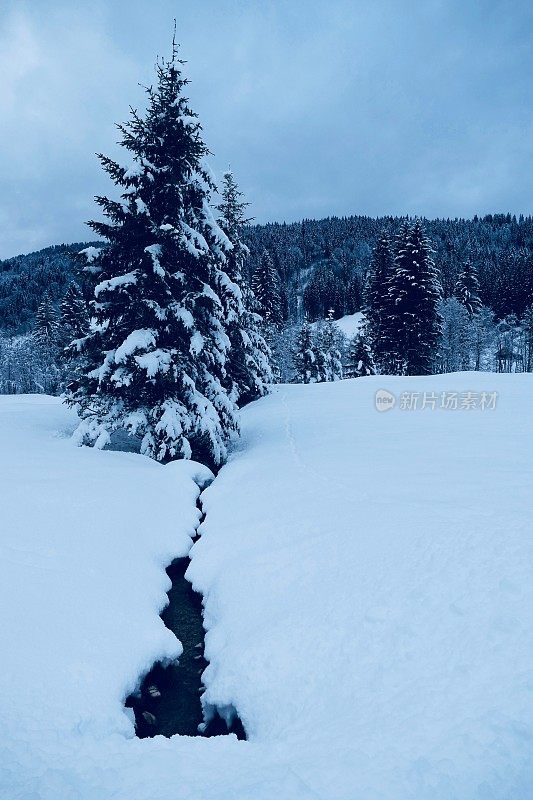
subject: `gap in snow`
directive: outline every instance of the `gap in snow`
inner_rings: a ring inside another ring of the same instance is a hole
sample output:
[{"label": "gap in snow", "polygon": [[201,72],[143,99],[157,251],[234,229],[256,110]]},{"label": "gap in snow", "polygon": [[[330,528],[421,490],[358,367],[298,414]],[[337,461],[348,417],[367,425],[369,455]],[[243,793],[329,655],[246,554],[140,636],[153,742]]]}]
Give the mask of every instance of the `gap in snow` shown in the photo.
[{"label": "gap in snow", "polygon": [[166,663],[157,662],[143,679],[138,690],[126,699],[125,705],[134,711],[136,732],[139,738],[180,735],[209,737],[234,733],[238,739],[245,740],[246,736],[242,723],[233,707],[219,710],[211,707],[204,709],[201,700],[203,688],[201,676],[208,663],[204,657],[204,637],[202,597],[184,576],[190,562],[189,556],[173,560],[166,571],[173,585],[168,592],[169,603],[161,614],[161,619],[182,643],[183,653],[176,662]]}]

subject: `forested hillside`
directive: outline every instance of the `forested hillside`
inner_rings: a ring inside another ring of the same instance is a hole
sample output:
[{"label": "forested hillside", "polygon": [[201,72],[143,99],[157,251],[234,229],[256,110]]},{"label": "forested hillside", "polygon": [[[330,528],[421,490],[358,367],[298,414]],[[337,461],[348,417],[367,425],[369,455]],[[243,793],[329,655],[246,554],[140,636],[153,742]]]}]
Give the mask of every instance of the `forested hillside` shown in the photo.
[{"label": "forested hillside", "polygon": [[74,254],[87,245],[80,243],[54,245],[39,251],[17,256],[0,262],[0,329],[11,334],[25,333],[33,327],[36,311],[46,292],[50,294],[53,301],[60,301],[64,295],[68,285],[74,278],[76,272]]},{"label": "forested hillside", "polygon": [[[250,251],[249,268],[252,273],[256,269],[265,248],[269,251],[279,272],[284,295],[285,316],[296,319],[297,297],[303,296],[305,313],[312,319],[325,316],[329,308],[334,308],[336,318],[359,310],[362,303],[362,284],[371,260],[372,250],[381,231],[385,228],[394,236],[399,230],[402,219],[397,217],[373,218],[361,216],[317,220],[305,220],[300,223],[256,225],[248,228],[246,238]],[[513,312],[520,316],[533,302],[533,217],[515,217],[508,214],[497,214],[471,220],[424,220],[424,226],[434,249],[436,266],[440,274],[445,298],[452,295],[462,265],[469,260],[477,270],[480,283],[480,293],[483,304],[493,309],[499,319]]]},{"label": "forested hillside", "polygon": [[[338,317],[358,311],[362,304],[362,285],[378,235],[385,228],[395,236],[402,221],[399,217],[372,218],[360,216],[294,222],[247,226],[245,239],[250,251],[247,268],[249,278],[256,270],[266,248],[279,274],[282,299],[282,314],[285,320],[298,321],[306,314],[312,319],[323,318],[331,307]],[[508,214],[496,214],[470,220],[424,220],[425,229],[435,250],[435,258],[445,296],[451,296],[462,265],[468,260],[476,267],[480,283],[480,293],[483,304],[493,309],[499,319],[513,312],[520,317],[533,301],[533,217],[515,217]],[[89,243],[55,245],[39,251],[0,262],[0,328],[7,333],[24,333],[32,328],[37,307],[45,292],[49,291],[53,300],[59,301],[76,272],[73,255]]]}]

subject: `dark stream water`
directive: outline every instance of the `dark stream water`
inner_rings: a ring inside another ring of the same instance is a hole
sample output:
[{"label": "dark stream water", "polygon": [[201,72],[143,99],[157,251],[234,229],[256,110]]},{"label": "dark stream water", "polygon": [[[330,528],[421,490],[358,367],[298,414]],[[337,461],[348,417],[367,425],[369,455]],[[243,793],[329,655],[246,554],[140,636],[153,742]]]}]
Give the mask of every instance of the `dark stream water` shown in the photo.
[{"label": "dark stream water", "polygon": [[201,703],[202,684],[201,675],[207,664],[204,658],[204,634],[201,596],[193,591],[191,584],[184,578],[189,562],[189,558],[181,558],[174,561],[166,570],[173,584],[168,593],[169,604],[161,615],[163,622],[177,637],[183,645],[183,653],[177,662],[166,666],[157,663],[145,677],[138,693],[127,698],[126,706],[132,708],[135,714],[137,735],[142,738],[161,734],[168,737],[177,734],[193,736],[210,736],[234,733],[241,739],[245,739],[245,734],[241,721],[236,717],[229,728],[224,720],[217,713],[201,733],[198,728],[204,722]]}]

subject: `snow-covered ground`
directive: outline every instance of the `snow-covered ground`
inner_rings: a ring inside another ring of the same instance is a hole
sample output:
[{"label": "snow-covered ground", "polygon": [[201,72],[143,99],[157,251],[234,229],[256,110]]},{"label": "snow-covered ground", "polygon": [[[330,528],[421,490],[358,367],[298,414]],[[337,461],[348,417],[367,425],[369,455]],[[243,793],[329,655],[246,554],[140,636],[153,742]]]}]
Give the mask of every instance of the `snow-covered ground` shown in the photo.
[{"label": "snow-covered ground", "polygon": [[[207,515],[202,538],[195,546],[190,576],[207,597],[208,700],[236,704],[252,740],[290,755],[295,797],[396,800],[520,799],[533,798],[533,671],[532,475],[533,453],[532,377],[465,373],[422,378],[365,378],[331,384],[285,386],[246,410],[241,448],[202,498]],[[491,391],[499,392],[496,409],[439,410],[440,392],[470,392],[464,403],[492,404]],[[401,410],[399,397],[402,391],[428,393],[425,410]],[[381,414],[374,409],[374,394],[381,387],[397,395],[397,407]]]},{"label": "snow-covered ground", "polygon": [[[163,567],[174,557],[186,553],[197,522],[195,468],[183,463],[163,467],[138,455],[77,449],[66,437],[75,420],[54,398],[0,397],[1,618],[2,666],[0,673],[0,797],[12,800],[301,800],[528,800],[532,795],[533,578],[531,571],[532,376],[466,373],[415,379],[365,378],[331,384],[285,386],[243,411],[243,436],[229,463],[202,497],[207,517],[188,573],[206,600],[207,701],[236,705],[250,737],[136,739],[121,702],[156,657],[178,655],[179,644],[158,618],[168,581]],[[466,391],[499,393],[496,409],[472,410],[374,410],[374,394],[379,388],[400,392]]]},{"label": "snow-covered ground", "polygon": [[345,336],[349,339],[353,337],[359,330],[363,320],[363,316],[362,312],[357,312],[353,314],[344,316],[335,322]]},{"label": "snow-covered ground", "polygon": [[[351,339],[360,329],[364,316],[362,312],[357,312],[350,315],[346,315],[335,321],[336,324],[347,339]],[[324,321],[311,323],[311,327],[315,328]]]}]

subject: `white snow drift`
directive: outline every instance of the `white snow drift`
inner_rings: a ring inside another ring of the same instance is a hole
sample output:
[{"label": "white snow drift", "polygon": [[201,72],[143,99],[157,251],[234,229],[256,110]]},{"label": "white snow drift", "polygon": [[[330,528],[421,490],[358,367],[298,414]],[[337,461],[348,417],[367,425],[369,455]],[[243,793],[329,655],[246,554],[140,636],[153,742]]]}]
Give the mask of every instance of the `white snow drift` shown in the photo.
[{"label": "white snow drift", "polygon": [[[56,400],[44,397],[0,397],[1,621],[2,639],[0,765],[0,796],[14,800],[304,800],[527,800],[533,784],[532,673],[531,475],[532,453],[531,375],[462,374],[412,379],[364,378],[330,384],[281,387],[243,412],[243,435],[231,459],[202,498],[207,515],[201,540],[193,546],[189,576],[206,597],[207,702],[237,707],[250,739],[240,743],[234,737],[137,740],[121,702],[155,658],[178,656],[181,646],[158,618],[168,584],[163,566],[187,551],[198,519],[196,483],[206,481],[206,471],[183,462],[163,467],[143,457],[74,447],[66,436],[75,420]],[[424,393],[448,391],[499,392],[495,410],[401,410],[399,400],[403,391]],[[395,393],[399,403],[386,414],[374,410],[374,394],[380,387]]]}]

